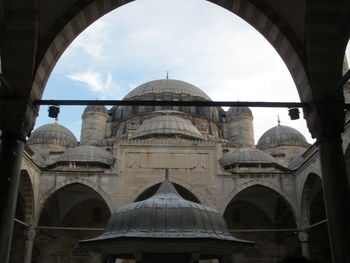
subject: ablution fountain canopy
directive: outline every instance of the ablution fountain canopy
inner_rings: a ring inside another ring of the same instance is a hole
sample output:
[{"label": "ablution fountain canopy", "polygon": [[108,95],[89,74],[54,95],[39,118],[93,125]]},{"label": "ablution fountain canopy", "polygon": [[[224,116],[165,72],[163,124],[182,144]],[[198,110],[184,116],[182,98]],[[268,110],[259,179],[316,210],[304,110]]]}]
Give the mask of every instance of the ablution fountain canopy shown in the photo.
[{"label": "ablution fountain canopy", "polygon": [[226,223],[222,215],[214,209],[204,205],[186,200],[179,195],[174,186],[166,176],[156,193],[148,199],[123,206],[113,213],[108,222],[106,230],[102,235],[92,239],[80,241],[80,245],[91,250],[102,254],[105,262],[114,262],[115,258],[128,259],[134,259],[140,262],[193,262],[203,259],[217,259],[222,262],[227,262],[234,253],[238,253],[250,247],[255,246],[253,242],[238,239],[232,236],[228,231]]}]

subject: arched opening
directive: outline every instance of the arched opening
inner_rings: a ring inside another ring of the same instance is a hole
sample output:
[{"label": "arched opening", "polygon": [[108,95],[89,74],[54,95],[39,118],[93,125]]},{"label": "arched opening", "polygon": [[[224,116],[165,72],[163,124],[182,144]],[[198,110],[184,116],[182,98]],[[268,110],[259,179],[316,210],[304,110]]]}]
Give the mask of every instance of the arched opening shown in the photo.
[{"label": "arched opening", "polygon": [[[181,79],[202,88],[215,90],[208,94],[215,100],[298,100],[298,96],[292,79],[282,60],[271,46],[258,32],[265,36],[289,65],[289,69],[294,68],[298,84],[302,85],[300,80],[305,78],[301,76],[303,67],[285,34],[278,27],[279,16],[273,15],[274,23],[264,13],[273,14],[272,8],[258,8],[246,1],[233,1],[232,6],[221,3],[197,0],[180,2],[148,1],[144,4],[137,0],[129,4],[113,3],[109,6],[96,0],[84,10],[80,6],[70,12],[64,24],[57,26],[50,36],[58,35],[54,42],[59,41],[56,45],[49,46],[43,60],[44,66],[40,75],[46,79],[38,82],[45,83],[51,71],[49,67],[53,67],[68,46],[72,43],[69,50],[61,59],[48,83],[45,98],[67,99],[61,94],[73,94],[72,91],[78,90],[80,99],[111,98],[121,99],[134,86],[159,78],[165,77],[164,69],[170,69],[170,78]],[[256,125],[260,130],[255,129],[257,139],[266,130],[276,124],[276,115],[280,114],[283,124],[297,125],[304,133],[309,134],[303,120],[291,123],[286,110],[272,109],[260,109],[254,113]],[[107,45],[102,45],[107,37],[102,34],[110,27],[107,22],[118,17],[129,17],[125,10],[131,10],[138,18],[133,24],[140,20],[145,24],[140,31],[122,34],[129,29],[128,23],[129,19],[116,21],[112,24],[124,25],[125,29],[118,31],[119,27],[111,27],[117,29],[108,35],[120,36],[115,42],[108,38]],[[59,120],[63,125],[77,123],[73,129],[77,135],[80,128],[78,122],[69,120],[73,111],[79,119],[82,108],[78,107],[62,107]],[[154,12],[166,5],[171,9],[162,14],[175,13],[170,16],[161,16],[157,24],[166,28],[165,32],[158,33],[153,25],[148,24]],[[179,31],[166,23],[176,15],[178,21],[170,24],[176,24],[188,17],[196,17],[188,22],[201,25],[191,33],[184,33],[185,28],[191,28],[190,24],[183,25]],[[89,61],[84,61],[85,55],[77,54],[68,59],[66,54],[72,54],[73,47],[81,47],[84,42],[84,49],[91,54]],[[118,73],[114,73],[111,67],[100,67],[101,56],[113,58],[106,64],[118,64]],[[200,20],[196,14],[204,12],[221,14]],[[238,24],[221,24],[224,16],[234,21],[241,20]],[[227,72],[226,76],[213,79],[214,71]],[[83,88],[93,84],[90,88],[104,92],[98,94]],[[47,123],[47,118],[38,117],[38,125]],[[220,33],[206,40],[200,39],[200,35],[212,36],[216,32]],[[269,67],[257,66],[261,62],[270,61]],[[212,53],[219,53],[222,49],[226,53],[215,58]],[[229,32],[223,28],[237,28],[236,33]],[[149,53],[149,58],[142,61],[136,57],[141,57]],[[81,61],[83,68],[76,68],[75,61]],[[210,46],[211,42],[220,43],[220,48]],[[237,94],[244,90],[250,90],[249,95]],[[210,29],[210,23],[218,25],[215,31]],[[189,49],[186,43],[187,38],[194,49]],[[232,49],[241,50],[232,57]],[[42,115],[46,116],[46,107],[42,107]],[[155,66],[159,61],[165,61],[160,67]],[[274,90],[269,90],[275,83],[279,83]],[[86,27],[97,20],[98,21],[85,31]],[[64,87],[69,87],[69,93],[64,93]],[[286,90],[294,93],[285,97]],[[186,65],[197,64],[189,70]],[[54,76],[57,71],[64,73],[59,76]],[[107,13],[108,15],[99,20],[99,16]],[[68,62],[66,66],[61,65],[64,59]],[[187,4],[191,6],[175,11]],[[230,66],[236,61],[241,65]],[[94,54],[94,48],[86,48],[88,44],[96,49]],[[140,45],[135,47],[135,38]],[[254,13],[256,17],[250,17],[249,13]],[[258,54],[269,54],[262,58]],[[269,94],[269,98],[262,98],[265,94]],[[203,52],[208,45],[208,53]],[[260,87],[253,92],[252,87]],[[239,73],[245,67],[245,73]],[[72,36],[77,36],[75,43]],[[207,81],[205,76],[212,76]],[[60,92],[53,91],[59,87]],[[59,84],[54,80],[62,80]],[[222,92],[216,92],[219,87]],[[265,46],[270,49],[267,53]],[[115,91],[109,88],[116,87]],[[61,27],[62,31],[56,31]],[[278,76],[277,78],[266,76]],[[267,115],[270,120],[266,121]]]},{"label": "arched opening", "polygon": [[309,241],[310,253],[311,257],[317,260],[322,263],[331,262],[331,254],[328,233],[328,228],[326,220],[326,213],[324,200],[323,195],[323,191],[321,178],[317,175],[311,172],[308,176],[305,182],[302,194],[301,205],[302,220],[310,225],[309,232]]},{"label": "arched opening", "polygon": [[16,208],[15,219],[11,249],[10,259],[12,263],[22,263],[24,260],[24,253],[25,241],[27,238],[27,234],[28,228],[32,221],[34,212],[34,200],[33,187],[28,172],[25,170],[21,170],[20,179],[19,190],[17,198],[17,203]]},{"label": "arched opening", "polygon": [[[172,184],[176,187],[175,188],[180,195],[182,197],[187,200],[198,203],[200,203],[197,197],[190,191],[184,187],[178,184],[174,183]],[[143,192],[136,198],[135,202],[144,200],[149,198],[156,193],[156,192],[160,185],[160,183],[159,183],[150,187]]]},{"label": "arched opening", "polygon": [[98,262],[100,259],[100,255],[92,253],[78,246],[78,241],[98,236],[104,229],[111,214],[109,209],[105,201],[100,194],[89,187],[78,183],[74,183],[61,188],[52,194],[46,201],[41,213],[37,228],[37,232],[33,248],[32,260],[38,263],[43,262],[59,262],[63,260],[70,263],[87,262]]},{"label": "arched opening", "polygon": [[285,199],[277,192],[267,187],[259,185],[254,185],[243,190],[233,198],[227,207],[224,213],[224,217],[232,234],[236,237],[256,242],[255,248],[244,252],[239,262],[260,262],[258,263],[276,262],[287,255],[300,255],[300,246],[297,235],[295,231],[296,225],[292,209]]}]

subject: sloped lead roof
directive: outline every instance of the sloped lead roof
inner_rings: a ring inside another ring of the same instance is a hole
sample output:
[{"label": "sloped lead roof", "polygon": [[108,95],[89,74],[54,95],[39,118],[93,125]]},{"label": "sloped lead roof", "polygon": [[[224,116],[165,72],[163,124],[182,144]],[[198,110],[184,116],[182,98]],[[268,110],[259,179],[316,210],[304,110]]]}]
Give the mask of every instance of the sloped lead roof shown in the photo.
[{"label": "sloped lead roof", "polygon": [[272,156],[265,152],[261,150],[255,148],[247,147],[248,148],[243,148],[235,149],[225,154],[219,159],[219,163],[223,166],[231,165],[236,164],[250,164],[254,163],[261,164],[275,164],[276,162],[274,158]]},{"label": "sloped lead roof", "polygon": [[132,137],[133,138],[146,138],[151,137],[157,135],[179,135],[190,138],[195,139],[203,139],[202,135],[196,127],[188,120],[180,117],[169,115],[160,116],[154,117],[150,119],[145,120],[141,126],[140,126]]},{"label": "sloped lead roof", "polygon": [[83,145],[72,148],[68,150],[60,156],[56,162],[57,163],[68,163],[72,162],[79,163],[87,163],[100,164],[100,165],[109,167],[113,165],[115,160],[111,153],[107,152],[105,149],[98,147],[90,145]]},{"label": "sloped lead roof", "polygon": [[[240,240],[232,236],[228,231],[226,223],[222,215],[214,209],[207,206],[186,200],[180,196],[171,182],[166,178],[161,185],[156,193],[148,199],[142,201],[129,204],[118,209],[110,218],[105,233],[95,238],[89,240],[81,241],[82,245],[98,251],[104,251],[104,246],[107,248],[114,247],[115,253],[123,248],[125,253],[125,238],[131,238],[129,246],[133,248],[133,242],[140,242],[137,240],[144,240],[146,246],[153,240],[162,240],[161,244],[180,239],[181,242],[183,251],[190,249],[191,241],[195,242],[197,249],[199,240],[214,240],[218,241],[217,245],[223,245],[220,241],[230,242],[229,249],[232,253],[233,246],[246,245],[250,246],[254,243],[248,241]],[[120,249],[118,246],[119,239],[124,240]],[[140,247],[138,251],[142,251],[144,248]],[[152,247],[154,253],[157,248]],[[212,244],[213,248],[218,249]],[[132,251],[127,252],[132,254]],[[176,249],[182,249],[178,247]]]}]

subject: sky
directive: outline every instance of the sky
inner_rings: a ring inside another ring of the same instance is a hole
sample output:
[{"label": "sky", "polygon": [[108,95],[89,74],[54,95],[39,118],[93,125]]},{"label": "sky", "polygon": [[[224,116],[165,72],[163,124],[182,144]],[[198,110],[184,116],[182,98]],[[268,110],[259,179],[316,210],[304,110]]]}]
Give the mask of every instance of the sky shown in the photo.
[{"label": "sky", "polygon": [[[121,7],[106,15],[94,23],[78,36],[66,50],[56,65],[49,79],[42,99],[99,99],[120,100],[132,89],[146,82],[158,79],[164,79],[168,70],[169,78],[182,80],[192,84],[203,90],[215,101],[283,101],[296,102],[300,101],[295,85],[287,68],[277,53],[264,37],[243,20],[225,9],[203,0],[138,0]],[[299,120],[290,121],[287,109],[281,108],[251,108],[254,116],[254,130],[256,143],[263,133],[277,124],[278,115],[282,125],[288,125],[301,131],[310,143],[314,142],[309,133],[302,115]],[[80,139],[81,116],[85,106],[62,106],[58,123],[68,128]],[[47,106],[42,106],[35,127],[55,121],[47,116]]]}]

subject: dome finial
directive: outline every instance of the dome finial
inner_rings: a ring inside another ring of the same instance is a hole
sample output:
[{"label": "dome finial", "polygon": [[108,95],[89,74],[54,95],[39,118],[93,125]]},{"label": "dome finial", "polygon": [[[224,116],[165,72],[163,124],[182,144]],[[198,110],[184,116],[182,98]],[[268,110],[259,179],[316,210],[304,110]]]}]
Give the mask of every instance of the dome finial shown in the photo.
[{"label": "dome finial", "polygon": [[166,74],[166,79],[169,79],[169,71],[167,71]]},{"label": "dome finial", "polygon": [[279,115],[277,115],[278,119],[278,121],[277,119],[278,126],[280,126],[280,122],[281,123]]}]

